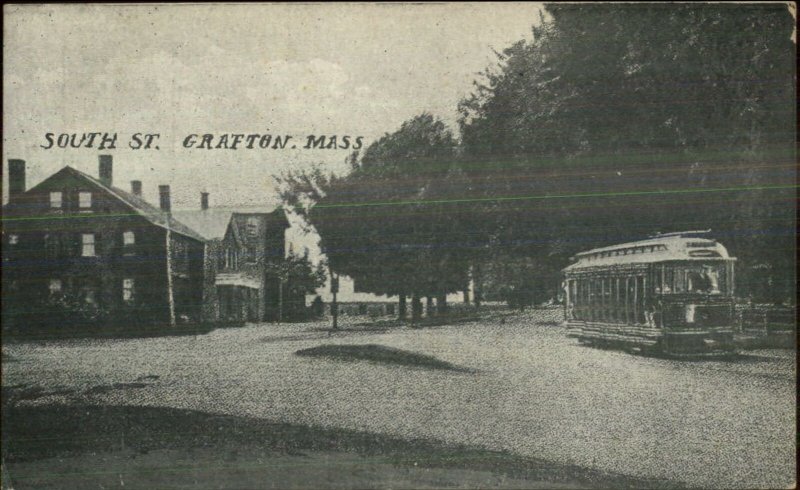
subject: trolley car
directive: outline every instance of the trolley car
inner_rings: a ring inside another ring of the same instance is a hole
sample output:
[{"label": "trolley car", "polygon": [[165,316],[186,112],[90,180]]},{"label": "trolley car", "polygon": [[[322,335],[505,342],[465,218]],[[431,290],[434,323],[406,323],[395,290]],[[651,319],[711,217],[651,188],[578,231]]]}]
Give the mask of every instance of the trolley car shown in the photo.
[{"label": "trolley car", "polygon": [[589,250],[575,255],[572,264],[564,269],[565,321],[569,334],[589,345],[616,346],[637,352],[654,351],[672,355],[703,355],[728,354],[734,351],[734,259],[723,245],[707,237],[708,231],[690,231],[657,235],[645,240]]}]

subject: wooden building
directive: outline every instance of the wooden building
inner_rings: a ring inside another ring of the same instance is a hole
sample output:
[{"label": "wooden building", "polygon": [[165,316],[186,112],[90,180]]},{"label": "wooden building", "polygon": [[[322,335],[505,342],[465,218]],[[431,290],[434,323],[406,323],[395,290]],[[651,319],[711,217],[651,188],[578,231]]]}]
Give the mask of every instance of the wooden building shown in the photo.
[{"label": "wooden building", "polygon": [[111,155],[100,155],[98,179],[67,166],[32,188],[26,190],[25,161],[9,160],[9,202],[3,208],[3,324],[19,329],[42,324],[66,328],[89,323],[136,327],[140,325],[167,325],[200,321],[203,296],[203,266],[205,242],[202,237],[172,216],[169,185],[159,186],[160,206],[155,208],[142,198],[140,181],[132,181],[130,193],[114,186]]},{"label": "wooden building", "polygon": [[208,207],[208,193],[201,193],[201,210],[176,212],[179,217],[207,240],[207,257],[205,265],[206,287],[204,302],[206,313],[212,320],[257,322],[286,320],[297,316],[297,309],[305,309],[305,297],[293,297],[287,284],[281,280],[278,269],[287,253],[285,234],[289,224],[283,209],[245,208],[234,209]]}]

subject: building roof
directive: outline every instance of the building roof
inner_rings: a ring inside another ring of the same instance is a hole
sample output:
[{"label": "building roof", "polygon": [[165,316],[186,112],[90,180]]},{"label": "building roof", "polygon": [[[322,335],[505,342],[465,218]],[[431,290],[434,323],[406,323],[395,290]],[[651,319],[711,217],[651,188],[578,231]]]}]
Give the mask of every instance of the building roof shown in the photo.
[{"label": "building roof", "polygon": [[173,211],[173,215],[178,217],[182,221],[196,231],[207,240],[220,239],[224,237],[232,212],[228,210],[211,208],[206,210],[179,210]]},{"label": "building roof", "polygon": [[220,239],[224,238],[228,226],[233,215],[262,215],[269,214],[279,209],[273,206],[247,206],[245,207],[214,207],[204,210],[175,210],[172,214],[189,226],[207,240]]},{"label": "building roof", "polygon": [[594,249],[576,254],[573,258],[575,262],[563,270],[572,271],[581,269],[617,265],[648,263],[677,260],[697,261],[720,260],[734,260],[723,245],[704,236],[708,232],[681,232],[654,236],[647,239]]},{"label": "building roof", "polygon": [[52,179],[66,175],[71,175],[86,180],[110,194],[129,207],[138,214],[153,224],[184,236],[200,241],[206,240],[191,228],[173,217],[168,213],[150,204],[143,199],[128,192],[113,186],[109,186],[97,179],[91,176],[69,166],[66,166],[26,192],[30,192],[36,189]]}]

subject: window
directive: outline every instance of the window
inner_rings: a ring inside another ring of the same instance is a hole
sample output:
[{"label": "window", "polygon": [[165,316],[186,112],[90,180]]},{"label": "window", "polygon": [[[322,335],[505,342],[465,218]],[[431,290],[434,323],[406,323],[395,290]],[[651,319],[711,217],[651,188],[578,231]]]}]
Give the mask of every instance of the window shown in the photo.
[{"label": "window", "polygon": [[635,282],[636,286],[636,299],[634,309],[635,307],[635,322],[642,324],[646,323],[646,319],[644,314],[645,310],[645,300],[647,293],[645,289],[645,280],[644,276],[636,276]]},{"label": "window", "polygon": [[62,289],[62,281],[59,279],[50,279],[49,286],[49,291],[51,295],[53,295],[61,293]]},{"label": "window", "polygon": [[91,208],[92,204],[92,194],[89,192],[79,192],[79,205],[80,209],[86,209]]},{"label": "window", "polygon": [[249,217],[247,220],[247,230],[248,236],[252,237],[256,237],[258,233],[258,223],[259,221],[257,217]]},{"label": "window", "polygon": [[8,240],[9,245],[17,245],[19,241],[19,236],[15,234],[11,234],[10,236],[9,234],[9,242]]},{"label": "window", "polygon": [[50,259],[54,259],[59,257],[60,247],[60,243],[57,235],[45,234],[44,237],[45,252],[46,258]]},{"label": "window", "polygon": [[677,269],[675,276],[675,283],[674,292],[685,292],[687,283],[687,277],[688,271],[681,269]]},{"label": "window", "polygon": [[665,294],[671,293],[674,287],[675,280],[674,279],[674,269],[671,267],[666,267],[664,270],[664,280],[662,288],[662,292]]},{"label": "window", "polygon": [[82,234],[82,257],[95,257],[95,236],[92,232],[88,234]]},{"label": "window", "polygon": [[127,279],[123,279],[123,283],[122,298],[124,302],[130,303],[134,301],[134,279],[130,278],[125,278]]},{"label": "window", "polygon": [[636,281],[635,277],[630,276],[626,278],[626,323],[635,323],[636,302],[637,298]]},{"label": "window", "polygon": [[50,192],[50,207],[56,209],[61,209],[63,204],[62,196],[62,192]]},{"label": "window", "polygon": [[612,278],[603,278],[603,294],[604,320],[608,321],[613,319],[613,306],[612,283]]},{"label": "window", "polygon": [[123,245],[123,255],[130,255],[134,254],[135,236],[134,232],[130,231],[126,231],[122,233]]},{"label": "window", "polygon": [[226,249],[225,256],[225,268],[230,269],[237,269],[239,264],[239,254],[237,250],[228,248],[230,249]]}]

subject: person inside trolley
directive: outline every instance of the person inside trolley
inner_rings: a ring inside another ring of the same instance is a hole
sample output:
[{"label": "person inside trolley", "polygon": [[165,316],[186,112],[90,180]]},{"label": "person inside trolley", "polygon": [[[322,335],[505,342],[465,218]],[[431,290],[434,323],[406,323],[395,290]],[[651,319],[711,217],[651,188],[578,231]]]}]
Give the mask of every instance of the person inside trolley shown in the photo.
[{"label": "person inside trolley", "polygon": [[662,305],[660,299],[655,298],[651,295],[647,295],[644,300],[644,309],[645,319],[648,327],[653,328],[661,328],[657,324],[655,318],[657,313],[662,311]]},{"label": "person inside trolley", "polygon": [[719,291],[717,273],[709,266],[704,266],[701,271],[691,271],[688,276],[689,282],[688,286],[689,291],[692,291],[708,293],[718,293]]}]

